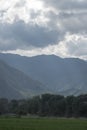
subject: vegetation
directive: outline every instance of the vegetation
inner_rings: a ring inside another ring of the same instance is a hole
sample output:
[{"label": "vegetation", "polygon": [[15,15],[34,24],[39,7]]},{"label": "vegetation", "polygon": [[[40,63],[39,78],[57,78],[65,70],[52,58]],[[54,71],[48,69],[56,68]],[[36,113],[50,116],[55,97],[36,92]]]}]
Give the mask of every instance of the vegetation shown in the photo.
[{"label": "vegetation", "polygon": [[0,99],[0,115],[14,115],[18,116],[25,115],[34,115],[38,116],[53,117],[87,117],[87,95],[81,95],[76,97],[74,96],[69,96],[65,97],[60,95],[44,94],[43,95],[34,97],[30,99],[18,100],[10,100],[10,101],[7,99]]},{"label": "vegetation", "polygon": [[49,118],[6,118],[8,119],[4,118],[1,118],[0,121],[0,130],[87,130],[87,120],[75,119],[65,119]]}]

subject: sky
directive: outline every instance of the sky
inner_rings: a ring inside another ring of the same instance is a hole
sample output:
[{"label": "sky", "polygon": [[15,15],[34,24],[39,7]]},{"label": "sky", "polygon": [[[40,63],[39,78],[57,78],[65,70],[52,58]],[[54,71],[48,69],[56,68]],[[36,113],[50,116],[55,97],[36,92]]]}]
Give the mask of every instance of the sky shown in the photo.
[{"label": "sky", "polygon": [[45,54],[49,55],[54,54],[61,57],[74,57],[83,59],[87,60],[87,0],[0,0],[0,52],[7,53],[11,53],[18,54],[26,56],[33,56],[38,55]]}]

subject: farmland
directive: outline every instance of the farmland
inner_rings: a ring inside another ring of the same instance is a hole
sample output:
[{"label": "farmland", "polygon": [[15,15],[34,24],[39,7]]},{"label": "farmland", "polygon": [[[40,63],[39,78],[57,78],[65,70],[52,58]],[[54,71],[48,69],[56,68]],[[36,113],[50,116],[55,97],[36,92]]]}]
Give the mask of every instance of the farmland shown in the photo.
[{"label": "farmland", "polygon": [[87,130],[87,120],[85,119],[70,119],[54,118],[0,118],[0,130]]}]

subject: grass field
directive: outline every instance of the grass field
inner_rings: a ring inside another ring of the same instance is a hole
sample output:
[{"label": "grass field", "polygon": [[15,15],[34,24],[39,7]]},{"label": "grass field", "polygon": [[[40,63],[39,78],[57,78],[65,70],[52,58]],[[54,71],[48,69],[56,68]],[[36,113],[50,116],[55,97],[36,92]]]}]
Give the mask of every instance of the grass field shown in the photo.
[{"label": "grass field", "polygon": [[16,118],[0,118],[0,130],[87,130],[87,120],[83,119],[65,119],[49,118],[18,118],[20,119]]}]

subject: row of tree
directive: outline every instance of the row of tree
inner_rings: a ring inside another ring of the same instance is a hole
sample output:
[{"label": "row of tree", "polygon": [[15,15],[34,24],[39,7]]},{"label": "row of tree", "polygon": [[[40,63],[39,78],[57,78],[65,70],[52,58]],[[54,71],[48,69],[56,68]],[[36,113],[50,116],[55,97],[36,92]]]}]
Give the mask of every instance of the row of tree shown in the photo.
[{"label": "row of tree", "polygon": [[87,117],[87,95],[73,96],[69,96],[65,97],[60,95],[44,94],[43,95],[34,97],[29,99],[19,100],[13,100],[9,101],[8,99],[0,99],[0,115],[10,114],[21,115],[26,115],[30,114],[31,115],[46,116],[50,116],[65,117]]}]

